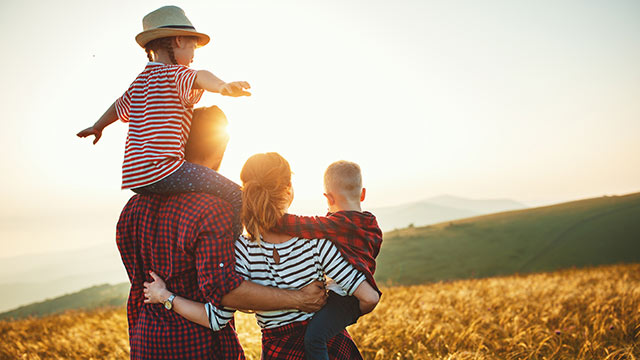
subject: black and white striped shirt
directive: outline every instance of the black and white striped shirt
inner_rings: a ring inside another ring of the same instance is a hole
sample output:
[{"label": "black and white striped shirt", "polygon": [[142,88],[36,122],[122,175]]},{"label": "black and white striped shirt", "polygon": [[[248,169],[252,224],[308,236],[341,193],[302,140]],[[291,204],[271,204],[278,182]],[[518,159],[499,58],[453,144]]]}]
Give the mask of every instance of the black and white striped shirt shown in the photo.
[{"label": "black and white striped shirt", "polygon": [[[303,239],[295,237],[283,243],[273,244],[262,241],[258,244],[242,236],[235,242],[236,262],[236,271],[246,279],[267,286],[271,286],[286,289],[300,289],[315,280],[323,280],[326,275],[336,283],[328,288],[342,295],[352,295],[358,286],[365,280],[365,276],[346,261],[331,241],[323,239]],[[262,312],[256,312],[257,324],[262,328],[273,328],[299,321],[303,321],[312,317],[314,313],[306,313],[293,309],[289,310]],[[219,309],[209,303],[206,306],[211,328],[216,331],[222,328],[233,316],[233,310]],[[280,260],[277,265],[273,257],[274,249],[278,252]]]}]

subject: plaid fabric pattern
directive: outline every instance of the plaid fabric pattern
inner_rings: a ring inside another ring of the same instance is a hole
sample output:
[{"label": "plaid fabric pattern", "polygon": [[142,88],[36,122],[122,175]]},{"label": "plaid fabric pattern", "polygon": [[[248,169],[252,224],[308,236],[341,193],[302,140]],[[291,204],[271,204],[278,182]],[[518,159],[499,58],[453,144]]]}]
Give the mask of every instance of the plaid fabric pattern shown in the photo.
[{"label": "plaid fabric pattern", "polygon": [[341,211],[333,213],[329,213],[324,217],[312,216],[301,216],[286,214],[281,218],[273,230],[291,235],[310,239],[317,238],[325,238],[331,240],[337,247],[346,260],[365,275],[370,284],[381,294],[373,276],[376,266],[375,259],[379,253],[382,242],[382,232],[379,227],[375,216],[369,212],[349,211]]},{"label": "plaid fabric pattern", "polygon": [[[262,360],[274,360],[278,359],[287,360],[305,360],[304,341],[304,336],[308,321],[301,321],[282,326],[277,328],[267,329],[262,329]],[[346,330],[343,331],[331,339],[327,342],[329,359],[334,360],[354,360],[363,359],[358,349]]]},{"label": "plaid fabric pattern", "polygon": [[136,195],[131,198],[121,213],[117,228],[117,244],[131,283],[131,288],[127,304],[131,359],[244,359],[244,353],[239,343],[233,324],[218,332],[214,332],[209,329],[188,321],[172,311],[167,311],[162,304],[144,304],[143,281],[153,281],[148,272],[153,270],[166,281],[168,289],[186,298],[203,303],[210,302],[220,306],[221,297],[241,284],[243,280],[235,271],[234,239],[232,233],[232,212],[229,204],[212,195],[199,193],[168,195]]}]

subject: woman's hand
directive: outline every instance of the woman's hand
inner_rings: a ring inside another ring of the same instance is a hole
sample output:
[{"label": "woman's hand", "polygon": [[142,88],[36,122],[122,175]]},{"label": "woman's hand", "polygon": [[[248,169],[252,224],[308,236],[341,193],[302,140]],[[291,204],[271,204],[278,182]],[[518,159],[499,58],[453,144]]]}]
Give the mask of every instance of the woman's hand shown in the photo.
[{"label": "woman's hand", "polygon": [[94,145],[98,142],[102,135],[102,130],[98,129],[93,126],[78,132],[77,136],[82,138],[93,135],[95,136],[95,138],[93,142]]},{"label": "woman's hand", "polygon": [[243,96],[251,96],[250,92],[243,90],[245,89],[249,89],[251,88],[248,82],[242,81],[226,83],[220,88],[220,94],[226,96],[236,97]]},{"label": "woman's hand", "polygon": [[150,270],[150,274],[154,281],[150,283],[148,282],[144,282],[144,292],[145,298],[144,303],[162,303],[169,298],[173,294],[167,290],[165,282],[157,274]]}]

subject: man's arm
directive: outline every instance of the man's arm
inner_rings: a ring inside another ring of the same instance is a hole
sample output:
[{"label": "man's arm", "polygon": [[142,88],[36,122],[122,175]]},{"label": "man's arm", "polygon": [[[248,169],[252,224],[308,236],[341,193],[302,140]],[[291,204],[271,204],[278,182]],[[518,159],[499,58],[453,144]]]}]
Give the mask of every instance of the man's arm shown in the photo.
[{"label": "man's arm", "polygon": [[326,293],[322,282],[316,281],[299,290],[291,290],[265,286],[244,280],[239,286],[228,293],[222,298],[221,304],[226,307],[236,309],[249,309],[259,311],[270,311],[277,310],[296,309],[305,312],[315,312],[321,309],[326,302]]},{"label": "man's arm", "polygon": [[[326,302],[326,293],[322,282],[316,281],[299,290],[288,290],[264,286],[245,280],[238,286],[222,297],[222,305],[229,308],[260,310],[264,311],[290,309],[297,309],[304,312],[317,312]],[[184,298],[176,294],[173,303],[172,310],[190,321],[206,327],[211,327],[205,308],[205,304]],[[172,294],[166,287],[164,281],[154,273],[150,272],[155,282],[144,284],[145,303],[161,303],[168,299]]]}]

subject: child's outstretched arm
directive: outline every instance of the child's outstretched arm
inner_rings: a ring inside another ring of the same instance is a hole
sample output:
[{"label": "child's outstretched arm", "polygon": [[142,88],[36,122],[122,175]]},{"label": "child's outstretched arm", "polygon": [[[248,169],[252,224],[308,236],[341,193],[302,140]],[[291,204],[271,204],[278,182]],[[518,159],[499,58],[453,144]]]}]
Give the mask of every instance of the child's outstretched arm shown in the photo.
[{"label": "child's outstretched arm", "polygon": [[99,140],[101,138],[103,129],[114,122],[118,119],[114,102],[100,118],[94,125],[77,133],[77,136],[83,138],[92,135],[96,136],[92,144],[96,144]]},{"label": "child's outstretched arm", "polygon": [[197,72],[195,80],[192,87],[195,89],[203,89],[207,91],[220,93],[221,95],[234,97],[245,96],[249,96],[252,94],[244,90],[250,88],[249,82],[241,81],[226,83],[212,73],[206,70],[199,70]]}]

